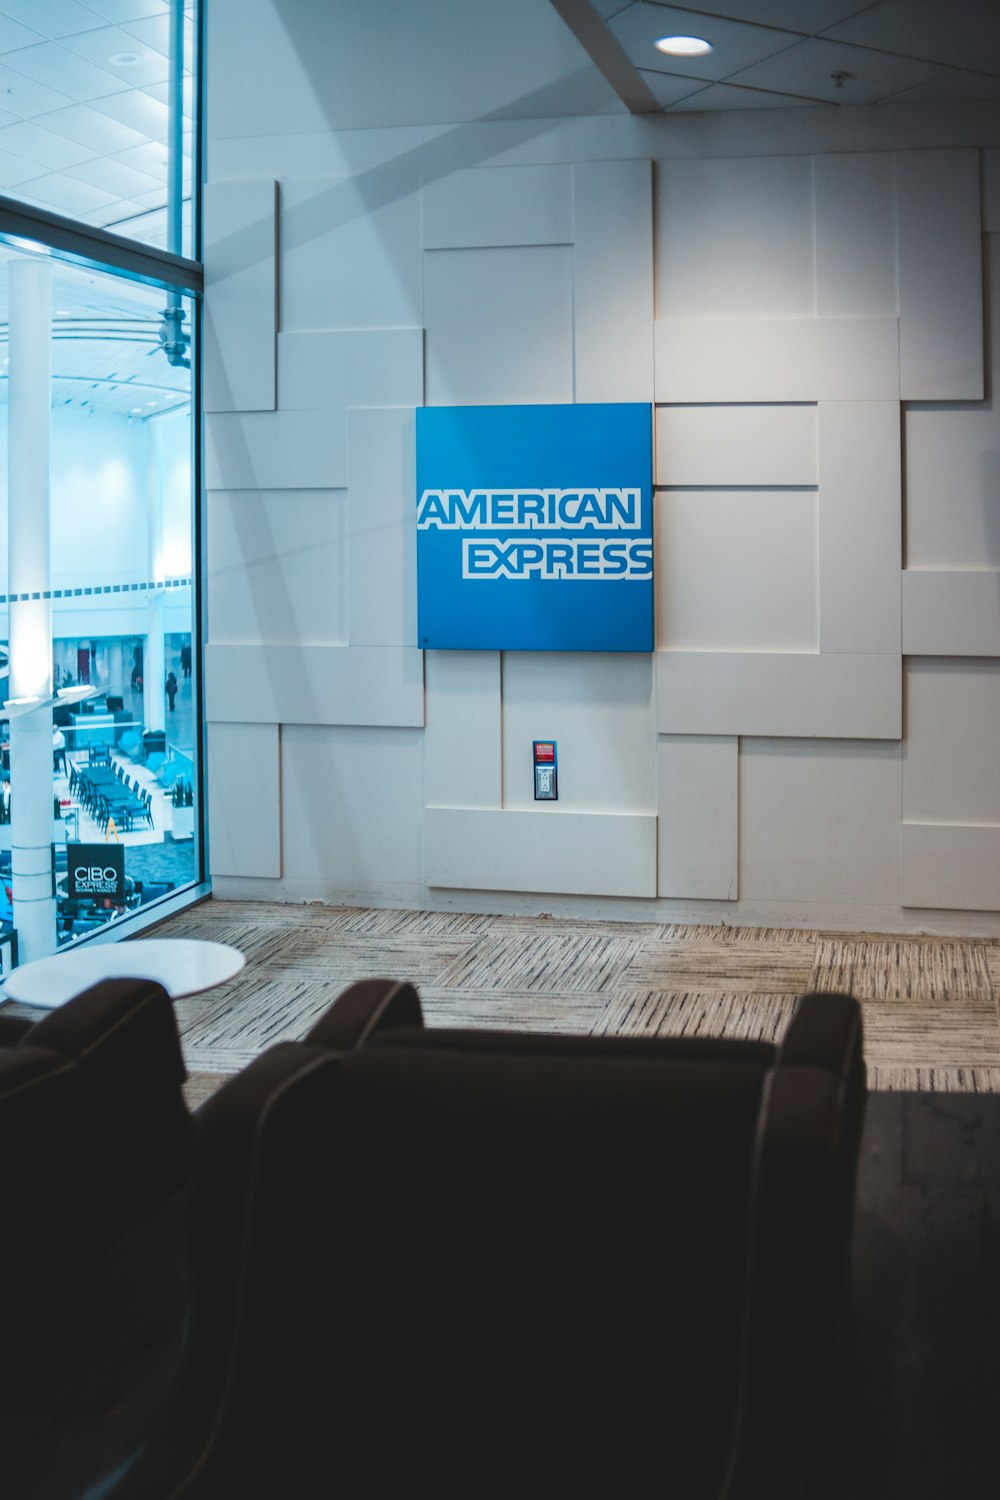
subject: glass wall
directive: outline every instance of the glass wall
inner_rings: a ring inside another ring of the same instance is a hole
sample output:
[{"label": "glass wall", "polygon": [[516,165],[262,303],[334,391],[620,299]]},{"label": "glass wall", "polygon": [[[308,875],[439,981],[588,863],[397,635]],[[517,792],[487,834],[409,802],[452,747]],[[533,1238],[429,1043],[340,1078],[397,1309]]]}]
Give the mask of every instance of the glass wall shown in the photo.
[{"label": "glass wall", "polygon": [[0,191],[26,205],[65,216],[187,256],[195,254],[191,209],[196,137],[197,5],[187,0],[4,0],[0,22]]},{"label": "glass wall", "polygon": [[0,528],[0,962],[29,961],[94,936],[132,932],[204,887],[197,545],[196,300],[202,285],[191,164],[197,160],[195,43],[199,6],[173,0],[4,0],[0,39],[5,108],[0,110]]}]

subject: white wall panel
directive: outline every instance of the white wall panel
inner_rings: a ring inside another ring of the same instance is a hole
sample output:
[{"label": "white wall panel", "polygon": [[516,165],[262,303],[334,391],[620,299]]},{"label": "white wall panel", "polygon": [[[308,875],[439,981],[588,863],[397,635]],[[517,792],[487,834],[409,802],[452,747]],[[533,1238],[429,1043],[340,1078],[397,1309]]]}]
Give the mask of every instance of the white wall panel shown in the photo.
[{"label": "white wall panel", "polygon": [[649,162],[601,162],[576,165],[573,176],[575,225],[574,273],[575,397],[580,402],[644,402],[653,400],[653,334],[652,168]]},{"label": "white wall panel", "polygon": [[345,645],[347,640],[346,497],[344,491],[212,491],[207,498],[208,623],[213,643],[303,642]]},{"label": "white wall panel", "polygon": [[207,489],[272,489],[276,490],[344,488],[347,478],[346,431],[343,425],[332,425],[327,411],[277,411],[268,413],[208,413],[205,419],[205,483]]},{"label": "white wall panel", "polygon": [[903,764],[903,819],[909,822],[969,823],[1000,824],[1000,779],[997,752],[997,727],[1000,722],[1000,660],[937,660],[913,659],[906,664],[906,707],[907,735]]},{"label": "white wall panel", "polygon": [[900,869],[900,902],[902,906],[959,910],[986,911],[1000,909],[1000,827],[938,824],[904,823],[901,828]]},{"label": "white wall panel", "polygon": [[732,900],[738,897],[739,743],[736,737],[661,736],[657,745],[658,778],[658,892],[661,897]]},{"label": "white wall panel", "polygon": [[425,249],[449,249],[496,246],[567,244],[573,243],[573,184],[572,167],[564,165],[489,168],[460,171],[427,183],[423,197],[423,244]]},{"label": "white wall panel", "polygon": [[814,160],[815,182],[816,284],[816,311],[821,316],[896,316],[898,312],[895,159],[893,153],[819,154]]},{"label": "white wall panel", "polygon": [[807,156],[658,161],[656,199],[656,316],[706,318],[800,318],[815,313],[812,160]]},{"label": "white wall panel", "polygon": [[497,809],[502,805],[501,659],[499,652],[433,651],[425,652],[426,724],[424,735],[424,801],[431,806]]},{"label": "white wall panel", "polygon": [[277,183],[270,181],[210,182],[204,186],[203,227],[205,274],[205,314],[203,332],[204,410],[214,411],[274,410],[275,392]]},{"label": "white wall panel", "polygon": [[784,485],[805,486],[817,484],[817,414],[814,405],[778,406],[748,405],[686,405],[657,407],[656,415],[655,483],[659,486],[773,486]]},{"label": "white wall panel", "polygon": [[982,291],[979,156],[975,150],[936,151],[926,150],[901,153],[897,156],[899,234],[900,388],[904,400],[979,400],[983,393]]},{"label": "white wall panel", "polygon": [[468,889],[644,897],[656,895],[656,815],[625,815],[565,812],[549,807],[532,811],[427,808],[424,818],[425,878],[429,886]]},{"label": "white wall panel", "polygon": [[769,653],[680,652],[663,650],[656,652],[658,728],[661,733],[724,735],[735,734],[834,738],[899,739],[901,734],[901,673],[899,656]]},{"label": "white wall panel", "polygon": [[421,735],[416,729],[328,728],[298,725],[282,727],[282,795],[283,872],[286,879],[312,879],[377,891],[386,886],[417,883],[420,878],[422,779]]},{"label": "white wall panel", "polygon": [[282,330],[405,328],[422,325],[421,195],[390,166],[355,179],[289,180],[282,185],[280,227],[281,255],[279,280]]},{"label": "white wall panel", "polygon": [[278,393],[281,410],[332,408],[342,410],[352,406],[416,406],[423,402],[423,331],[419,328],[279,333],[278,338]]},{"label": "white wall panel", "polygon": [[814,652],[817,647],[817,499],[815,491],[732,490],[657,491],[654,542],[656,565],[656,639],[658,648],[689,652],[745,651]]},{"label": "white wall panel", "polygon": [[349,412],[348,561],[349,595],[349,637],[352,646],[416,646],[415,417],[413,409],[354,409]]},{"label": "white wall panel", "polygon": [[568,247],[549,246],[427,252],[425,257],[424,316],[426,331],[426,401],[428,405],[570,402],[573,398],[573,318],[572,253]]},{"label": "white wall panel", "polygon": [[276,724],[240,723],[215,724],[211,725],[208,737],[208,777],[211,874],[256,877],[281,877],[280,823],[281,815],[279,730]]},{"label": "white wall panel", "polygon": [[907,571],[902,574],[903,650],[906,654],[954,656],[1000,656],[1000,570],[955,571]]},{"label": "white wall panel", "polygon": [[210,721],[391,726],[423,725],[424,719],[422,656],[416,649],[373,647],[331,647],[292,643],[254,645],[209,644],[205,652],[206,699]]},{"label": "white wall panel", "polygon": [[820,649],[825,652],[899,652],[900,646],[901,474],[899,403],[842,401],[819,405],[819,557]]},{"label": "white wall panel", "polygon": [[668,320],[655,323],[656,399],[658,403],[793,402],[828,400],[897,400],[899,392],[897,320],[891,317]]},{"label": "white wall panel", "polygon": [[534,809],[532,740],[554,739],[558,744],[559,809],[569,812],[598,811],[602,813],[654,812],[656,804],[655,749],[651,658],[645,653],[587,653],[505,652],[502,660],[504,808]]},{"label": "white wall panel", "polygon": [[895,905],[898,883],[898,837],[900,765],[898,745],[761,739],[741,741],[740,892],[741,900]]},{"label": "white wall panel", "polygon": [[[904,408],[904,434],[907,463],[906,490],[906,567],[914,569],[1000,569],[1000,402],[994,398],[970,404],[918,404]],[[992,352],[991,391],[1000,390],[1000,235],[991,235],[986,239],[987,283],[990,290],[986,344]]]}]

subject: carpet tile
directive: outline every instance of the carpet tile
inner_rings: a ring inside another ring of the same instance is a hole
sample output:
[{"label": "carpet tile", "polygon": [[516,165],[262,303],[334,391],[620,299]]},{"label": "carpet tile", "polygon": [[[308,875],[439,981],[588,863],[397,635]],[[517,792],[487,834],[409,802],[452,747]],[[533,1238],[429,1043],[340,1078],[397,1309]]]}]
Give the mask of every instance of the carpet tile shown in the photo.
[{"label": "carpet tile", "polygon": [[815,969],[808,983],[813,990],[849,992],[858,998],[885,1001],[910,1001],[923,1004],[981,1001],[991,1003],[993,992],[985,946],[979,942],[833,939],[818,942]]}]

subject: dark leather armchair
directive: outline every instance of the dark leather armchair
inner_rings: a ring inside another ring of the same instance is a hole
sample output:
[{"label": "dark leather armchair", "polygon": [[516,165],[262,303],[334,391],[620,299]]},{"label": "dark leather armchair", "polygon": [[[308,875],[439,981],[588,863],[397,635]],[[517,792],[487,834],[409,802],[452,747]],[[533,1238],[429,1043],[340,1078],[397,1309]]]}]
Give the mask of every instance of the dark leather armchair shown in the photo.
[{"label": "dark leather armchair", "polygon": [[378,1497],[426,1488],[436,1495],[645,1495],[814,1500],[822,1491],[828,1404],[847,1274],[854,1181],[865,1094],[859,1005],[848,996],[804,996],[781,1046],[724,1040],[593,1038],[425,1029],[413,987],[375,979],[350,987],[303,1043],[277,1045],[220,1090],[202,1110],[193,1196],[193,1306],[185,1364],[160,1430],[113,1491],[114,1499],[328,1494]]},{"label": "dark leather armchair", "polygon": [[5,1290],[0,1346],[16,1334],[115,1243],[186,1182],[191,1162],[191,1122],[182,1093],[185,1071],[171,1002],[163,987],[148,980],[118,979],[100,983],[35,1023],[0,1015],[0,1139],[3,1143],[2,1188],[5,1230],[0,1237],[0,1282]]}]

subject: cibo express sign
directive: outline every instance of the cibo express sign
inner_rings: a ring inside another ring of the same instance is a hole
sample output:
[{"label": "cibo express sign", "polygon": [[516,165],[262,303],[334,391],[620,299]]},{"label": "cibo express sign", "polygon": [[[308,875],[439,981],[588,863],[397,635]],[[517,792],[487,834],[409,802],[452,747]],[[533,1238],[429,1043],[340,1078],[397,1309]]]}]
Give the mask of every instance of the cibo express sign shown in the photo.
[{"label": "cibo express sign", "polygon": [[653,647],[652,414],[649,404],[605,404],[568,406],[425,408],[417,411],[418,644],[430,648],[651,651]]},{"label": "cibo express sign", "polygon": [[67,876],[67,894],[70,899],[110,897],[123,899],[124,885],[124,849],[121,845],[70,843],[68,847]]}]

